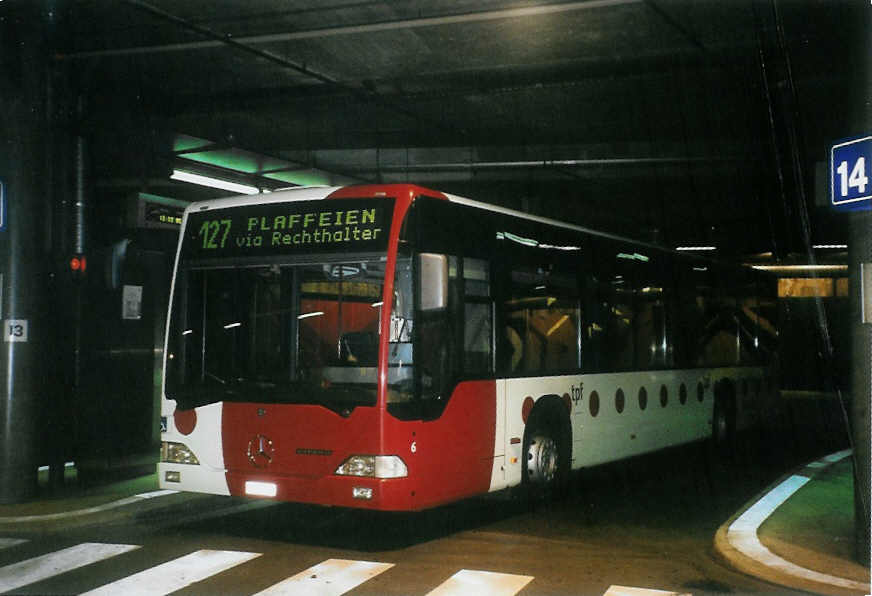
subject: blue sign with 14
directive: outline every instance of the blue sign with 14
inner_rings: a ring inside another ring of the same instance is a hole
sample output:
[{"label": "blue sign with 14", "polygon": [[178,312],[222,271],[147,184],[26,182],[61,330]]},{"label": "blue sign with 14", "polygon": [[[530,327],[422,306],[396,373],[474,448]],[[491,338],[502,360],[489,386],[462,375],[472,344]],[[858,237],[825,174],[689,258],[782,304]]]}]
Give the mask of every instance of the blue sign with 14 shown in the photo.
[{"label": "blue sign with 14", "polygon": [[830,191],[831,203],[836,209],[848,211],[872,209],[872,135],[848,140],[832,146],[831,151],[830,168],[831,180]]}]

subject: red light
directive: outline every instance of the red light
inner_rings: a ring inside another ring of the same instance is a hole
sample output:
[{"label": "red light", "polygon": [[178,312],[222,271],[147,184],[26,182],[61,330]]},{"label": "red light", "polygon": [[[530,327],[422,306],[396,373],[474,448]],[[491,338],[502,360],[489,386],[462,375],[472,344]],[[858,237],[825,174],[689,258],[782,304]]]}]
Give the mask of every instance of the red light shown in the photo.
[{"label": "red light", "polygon": [[74,272],[85,272],[87,265],[86,257],[82,255],[78,255],[72,257],[69,262],[70,269]]}]

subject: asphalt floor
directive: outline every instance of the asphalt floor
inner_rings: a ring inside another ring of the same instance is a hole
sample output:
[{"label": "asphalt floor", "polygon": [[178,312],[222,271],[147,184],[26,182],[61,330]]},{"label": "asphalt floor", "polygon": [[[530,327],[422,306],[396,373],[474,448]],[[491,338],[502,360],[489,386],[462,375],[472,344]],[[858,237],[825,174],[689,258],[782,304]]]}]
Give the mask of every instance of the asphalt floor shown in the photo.
[{"label": "asphalt floor", "polygon": [[[852,459],[850,451],[841,451],[809,463],[779,479],[724,523],[714,537],[715,551],[729,565],[747,574],[776,585],[812,593],[841,595],[870,594],[870,560],[856,553]],[[42,528],[95,523],[95,516],[122,515],[126,507],[160,494],[154,473],[113,482],[92,484],[77,481],[74,468],[66,472],[66,481],[61,489],[51,489],[43,472],[35,499],[26,503],[0,505],[0,530],[22,530],[36,526]]]}]

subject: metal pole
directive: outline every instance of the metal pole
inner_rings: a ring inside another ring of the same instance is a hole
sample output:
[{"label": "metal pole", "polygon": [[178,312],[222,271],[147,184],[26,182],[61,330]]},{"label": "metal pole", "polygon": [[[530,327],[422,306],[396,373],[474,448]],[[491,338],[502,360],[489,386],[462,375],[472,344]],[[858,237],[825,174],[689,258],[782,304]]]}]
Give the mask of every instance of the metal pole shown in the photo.
[{"label": "metal pole", "polygon": [[45,39],[46,29],[42,16],[29,7],[0,19],[0,124],[0,179],[3,194],[2,221],[0,228],[0,323],[2,327],[0,346],[0,484],[0,504],[22,501],[35,494],[43,404],[42,364],[50,345],[46,326],[47,274],[45,248],[46,159],[48,63]]}]

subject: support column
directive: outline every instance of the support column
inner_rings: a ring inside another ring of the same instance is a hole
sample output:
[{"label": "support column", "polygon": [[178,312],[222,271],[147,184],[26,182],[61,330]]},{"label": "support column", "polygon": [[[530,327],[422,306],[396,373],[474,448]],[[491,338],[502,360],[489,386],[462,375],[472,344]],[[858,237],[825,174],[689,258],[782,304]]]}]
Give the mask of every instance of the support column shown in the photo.
[{"label": "support column", "polygon": [[0,182],[3,194],[2,221],[0,228],[0,322],[0,481],[0,503],[24,501],[35,492],[39,445],[44,440],[39,431],[43,407],[42,365],[50,355],[51,344],[45,322],[48,270],[46,227],[50,214],[47,183],[47,160],[48,110],[47,106],[48,54],[45,41],[46,27],[38,8],[28,7],[17,10],[10,7],[0,20],[0,126]]},{"label": "support column", "polygon": [[[855,559],[865,566],[870,564],[870,511],[872,459],[870,452],[871,433],[870,424],[872,396],[872,271],[866,271],[866,280],[860,270],[872,269],[872,211],[849,214],[849,263],[851,274],[852,381],[851,424],[855,471],[855,497],[854,501],[855,519]],[[867,2],[859,17],[846,32],[854,42],[851,61],[846,65],[847,71],[855,74],[852,84],[853,91],[849,122],[848,135],[872,134],[872,59],[872,37],[869,33],[872,22],[872,13]]]},{"label": "support column", "polygon": [[850,256],[852,316],[851,328],[853,356],[851,391],[851,425],[855,467],[855,547],[857,561],[868,565],[870,558],[870,470],[872,463],[870,451],[870,424],[872,392],[872,212],[850,214],[850,236],[849,240]]}]

